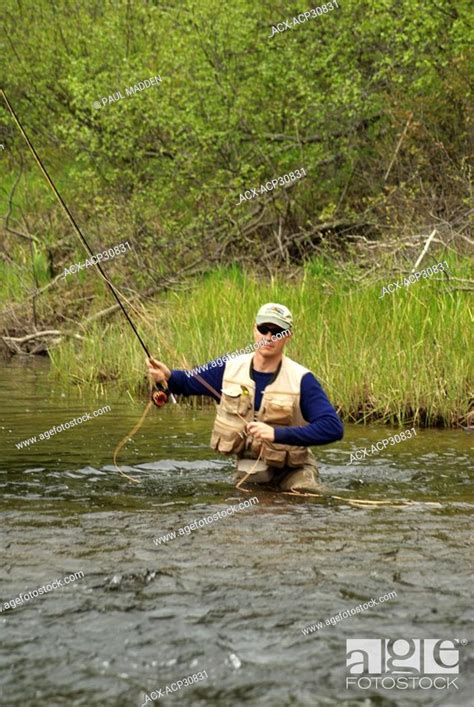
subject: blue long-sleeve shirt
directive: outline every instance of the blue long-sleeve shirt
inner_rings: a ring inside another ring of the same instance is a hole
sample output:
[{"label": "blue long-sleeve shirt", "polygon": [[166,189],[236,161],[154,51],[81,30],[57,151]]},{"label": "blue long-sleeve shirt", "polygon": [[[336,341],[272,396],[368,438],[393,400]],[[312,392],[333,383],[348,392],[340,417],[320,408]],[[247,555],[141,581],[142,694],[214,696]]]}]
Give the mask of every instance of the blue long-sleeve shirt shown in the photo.
[{"label": "blue long-sleeve shirt", "polygon": [[[308,424],[303,426],[275,427],[275,442],[285,444],[300,446],[310,446],[327,444],[342,439],[344,430],[342,423],[322,387],[310,371],[302,377],[300,391],[300,411]],[[195,395],[202,395],[214,398],[219,403],[219,398],[194,376],[183,370],[173,370],[168,382],[169,390],[173,393],[186,396]],[[221,393],[224,372],[224,365],[217,364],[214,368],[208,363],[200,367],[199,376],[217,391]],[[253,371],[256,389],[255,394],[255,411],[260,408],[263,392],[274,374]]]}]

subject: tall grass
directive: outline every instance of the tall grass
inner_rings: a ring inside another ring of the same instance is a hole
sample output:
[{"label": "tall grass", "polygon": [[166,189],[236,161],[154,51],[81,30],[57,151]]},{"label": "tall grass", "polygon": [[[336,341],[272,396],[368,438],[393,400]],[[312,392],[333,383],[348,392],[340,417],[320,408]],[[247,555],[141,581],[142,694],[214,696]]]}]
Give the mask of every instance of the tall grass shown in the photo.
[{"label": "tall grass", "polygon": [[[233,268],[221,269],[196,281],[189,292],[169,293],[133,315],[150,350],[172,368],[193,367],[219,355],[238,349],[253,341],[252,328],[257,309],[262,303],[271,301],[285,303],[294,313],[294,335],[285,352],[314,372],[345,420],[362,421],[375,420],[403,424],[454,425],[466,415],[473,398],[472,316],[468,304],[469,292],[452,290],[440,275],[421,281],[380,299],[382,286],[399,278],[388,275],[378,283],[360,284],[325,261],[317,258],[303,269],[299,280],[261,277]],[[113,379],[115,384],[135,392],[144,382],[144,355],[137,341],[118,314],[112,323],[94,326],[80,347],[70,339],[51,353],[56,374],[83,384]],[[450,271],[460,276],[469,271],[470,264],[467,259],[458,258],[450,261]]]}]

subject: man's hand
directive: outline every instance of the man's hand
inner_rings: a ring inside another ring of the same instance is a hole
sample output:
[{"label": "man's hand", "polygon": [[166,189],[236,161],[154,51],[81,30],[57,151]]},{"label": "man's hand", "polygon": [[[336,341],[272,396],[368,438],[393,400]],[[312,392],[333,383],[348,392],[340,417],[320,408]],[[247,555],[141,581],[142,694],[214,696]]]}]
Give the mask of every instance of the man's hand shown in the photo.
[{"label": "man's hand", "polygon": [[161,383],[168,380],[171,374],[170,370],[165,364],[154,359],[150,358],[151,359],[147,359],[148,372],[153,383]]},{"label": "man's hand", "polygon": [[246,429],[249,435],[253,436],[255,439],[265,441],[273,442],[275,438],[275,433],[274,428],[262,422],[251,422],[247,424]]}]

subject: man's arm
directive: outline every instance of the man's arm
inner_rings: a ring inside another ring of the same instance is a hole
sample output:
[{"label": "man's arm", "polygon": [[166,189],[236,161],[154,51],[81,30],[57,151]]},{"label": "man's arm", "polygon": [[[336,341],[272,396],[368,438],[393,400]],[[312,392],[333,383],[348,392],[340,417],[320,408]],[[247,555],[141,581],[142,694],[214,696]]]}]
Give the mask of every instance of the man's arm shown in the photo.
[{"label": "man's arm", "polygon": [[[168,380],[168,386],[171,393],[185,395],[183,396],[200,395],[211,397],[219,402],[220,398],[218,397],[197,378],[196,375],[188,375],[192,372],[188,371],[175,369],[171,371],[171,374]],[[220,394],[221,392],[224,370],[224,365],[217,365],[211,368],[211,362],[200,367],[199,377]]]},{"label": "man's arm", "polygon": [[275,443],[303,446],[324,445],[342,439],[344,431],[342,423],[322,387],[312,373],[308,372],[301,380],[300,397],[300,408],[304,419],[308,421],[309,425],[301,426],[275,427]]}]

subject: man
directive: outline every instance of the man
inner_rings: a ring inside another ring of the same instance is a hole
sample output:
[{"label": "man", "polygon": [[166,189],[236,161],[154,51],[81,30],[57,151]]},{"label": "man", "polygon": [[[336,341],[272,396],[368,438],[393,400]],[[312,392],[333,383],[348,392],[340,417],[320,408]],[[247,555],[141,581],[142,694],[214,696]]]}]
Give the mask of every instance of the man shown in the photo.
[{"label": "man", "polygon": [[283,350],[293,334],[293,318],[289,309],[281,304],[267,303],[258,310],[254,327],[255,353],[248,353],[226,361],[224,366],[213,361],[200,367],[202,373],[193,375],[188,371],[176,370],[170,371],[165,364],[154,360],[148,361],[149,374],[156,385],[166,381],[170,392],[185,395],[207,395],[219,402],[211,438],[211,447],[222,454],[237,454],[237,479],[242,480],[250,474],[249,480],[275,490],[304,492],[309,491],[321,492],[326,490],[319,482],[319,474],[309,446],[327,444],[343,438],[343,425],[321,386],[310,371],[283,354]]}]

